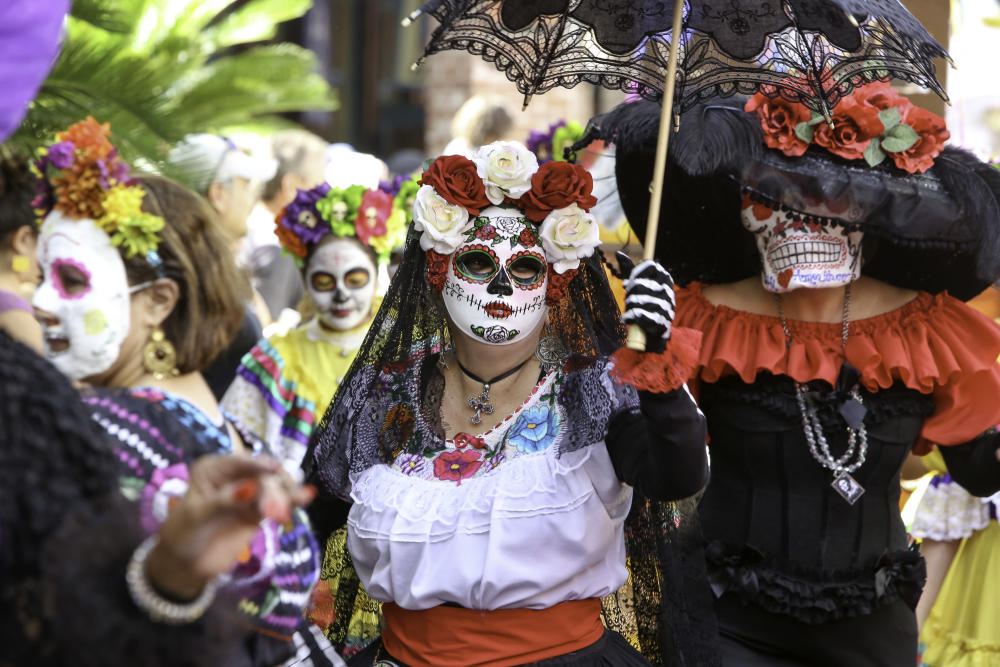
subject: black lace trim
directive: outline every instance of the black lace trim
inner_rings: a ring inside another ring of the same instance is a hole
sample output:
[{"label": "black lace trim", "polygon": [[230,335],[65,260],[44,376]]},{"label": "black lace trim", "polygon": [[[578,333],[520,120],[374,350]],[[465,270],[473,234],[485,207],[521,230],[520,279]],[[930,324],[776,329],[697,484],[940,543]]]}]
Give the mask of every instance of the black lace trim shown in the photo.
[{"label": "black lace trim", "polygon": [[[733,402],[760,408],[777,417],[798,423],[801,418],[795,395],[794,383],[791,378],[761,372],[752,384],[746,384],[737,377],[727,377],[702,387],[703,403]],[[872,393],[862,388],[860,393],[867,412],[865,422],[868,426],[879,424],[894,418],[909,416],[927,417],[935,411],[934,397],[904,386],[900,381],[889,388]],[[820,400],[817,403],[817,413],[824,428],[844,427],[844,422],[834,404]],[[815,381],[807,384],[814,397],[821,399],[831,391],[831,385],[824,381]]]},{"label": "black lace trim", "polygon": [[868,614],[878,608],[902,599],[913,608],[917,604],[926,576],[924,560],[916,550],[888,552],[868,566],[836,571],[825,571],[802,567],[766,556],[748,544],[735,548],[714,540],[706,548],[709,578],[714,593],[718,597],[726,593],[739,595],[744,602],[751,602],[770,612],[789,615],[805,623],[815,624]]}]

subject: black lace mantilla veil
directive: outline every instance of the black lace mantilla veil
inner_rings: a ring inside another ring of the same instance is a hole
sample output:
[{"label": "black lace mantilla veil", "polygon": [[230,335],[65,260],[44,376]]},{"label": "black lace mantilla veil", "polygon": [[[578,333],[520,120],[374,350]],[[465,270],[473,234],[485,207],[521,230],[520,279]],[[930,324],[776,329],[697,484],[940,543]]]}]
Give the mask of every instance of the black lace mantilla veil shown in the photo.
[{"label": "black lace mantilla veil", "polygon": [[[440,409],[443,380],[436,363],[440,350],[450,345],[451,333],[426,278],[426,256],[411,225],[403,259],[356,358],[312,438],[304,464],[307,479],[319,486],[321,497],[349,495],[351,474],[389,460],[393,446],[384,444],[387,407],[369,399],[385,375],[378,370],[410,367],[419,377],[423,400],[418,402],[424,422],[441,434]],[[624,635],[656,664],[673,666],[714,664],[705,658],[715,640],[715,628],[705,623],[689,623],[689,614],[701,620],[712,619],[694,502],[653,503],[637,497],[625,526],[631,576],[624,588],[604,601],[606,623]],[[586,367],[586,357],[608,356],[624,344],[625,331],[599,255],[584,261],[559,304],[549,309],[551,332],[560,338],[571,356],[568,367]],[[561,442],[561,452],[571,451],[595,442],[594,429],[606,429],[609,415],[581,390],[580,383],[567,382],[562,391],[578,393],[563,397],[562,404],[578,414],[567,414],[577,433]]]}]

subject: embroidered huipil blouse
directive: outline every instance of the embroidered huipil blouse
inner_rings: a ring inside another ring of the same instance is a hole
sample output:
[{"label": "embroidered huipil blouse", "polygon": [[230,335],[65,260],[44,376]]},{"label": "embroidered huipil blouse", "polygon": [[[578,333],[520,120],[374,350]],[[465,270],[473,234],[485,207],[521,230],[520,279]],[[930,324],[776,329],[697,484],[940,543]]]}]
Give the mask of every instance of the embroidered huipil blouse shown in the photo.
[{"label": "embroidered huipil blouse", "polygon": [[639,491],[655,497],[683,497],[697,491],[707,478],[703,419],[687,391],[681,387],[664,394],[644,394],[611,378],[611,360],[573,358],[563,369],[546,373],[520,407],[490,431],[442,439],[428,423],[433,411],[412,400],[425,392],[420,377],[433,370],[436,358],[381,372],[370,400],[384,419],[354,419],[355,438],[377,438],[385,461],[351,472],[348,493],[353,504],[348,515],[348,544],[361,580],[374,599],[417,611],[446,603],[472,609],[546,608],[562,602],[602,597],[616,590],[627,580],[623,528],[635,484]]}]

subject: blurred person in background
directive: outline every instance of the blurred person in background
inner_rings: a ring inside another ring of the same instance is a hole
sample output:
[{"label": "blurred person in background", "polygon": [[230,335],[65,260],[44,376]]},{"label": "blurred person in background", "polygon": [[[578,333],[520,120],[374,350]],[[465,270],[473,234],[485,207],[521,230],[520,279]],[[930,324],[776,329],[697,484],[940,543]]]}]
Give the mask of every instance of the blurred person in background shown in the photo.
[{"label": "blurred person in background", "polygon": [[468,156],[478,147],[507,138],[513,127],[513,120],[502,101],[492,98],[476,95],[467,100],[459,109],[453,118],[451,128],[453,138],[444,149],[441,155],[460,154]]},{"label": "blurred person in background", "polygon": [[42,331],[34,316],[29,301],[40,278],[36,257],[37,223],[31,204],[35,191],[35,180],[27,160],[20,156],[10,155],[0,157],[0,328],[13,338],[29,346],[40,354],[42,350]]},{"label": "blurred person in background", "polygon": [[299,272],[292,258],[283,254],[280,242],[275,233],[275,221],[285,207],[293,201],[298,190],[308,190],[324,183],[328,143],[316,135],[299,128],[276,132],[271,139],[271,152],[278,166],[274,176],[265,183],[261,199],[255,206],[249,217],[249,229],[240,252],[240,262],[251,269],[254,285],[265,301],[272,319],[276,321],[285,309],[295,309],[304,293]]},{"label": "blurred person in background", "polygon": [[[35,297],[35,309],[44,326],[46,356],[70,378],[92,385],[83,398],[94,419],[113,439],[122,492],[137,503],[141,528],[154,535],[178,499],[194,490],[191,466],[202,456],[213,454],[257,457],[267,451],[263,444],[220,408],[200,371],[226,344],[243,315],[244,292],[224,236],[206,202],[179,184],[159,176],[131,176],[106,139],[108,128],[89,119],[58,135],[66,151],[43,168],[48,188],[42,208],[47,213],[39,233],[39,259],[45,278]],[[235,598],[242,621],[256,631],[244,644],[240,665],[273,666],[294,658],[297,665],[340,664],[326,640],[303,619],[318,574],[319,550],[303,511],[286,505],[263,508],[267,517],[246,539],[237,566],[222,583],[227,595]],[[280,475],[242,485],[232,492],[244,500],[268,496],[277,484],[294,497],[307,501],[310,491],[299,489],[288,477]],[[169,613],[185,618],[189,608],[176,609],[147,589],[132,592],[156,613]],[[184,599],[200,601],[212,591],[189,581],[178,592]],[[109,175],[106,184],[78,176],[97,169],[100,160]]]},{"label": "blurred person in background", "polygon": [[[230,139],[210,134],[194,134],[188,136],[170,151],[168,159],[173,166],[184,173],[194,189],[208,200],[216,214],[231,254],[235,252],[248,230],[248,219],[258,197],[253,185],[269,181],[274,176],[277,167],[273,160],[252,156],[244,152]],[[248,298],[243,317],[232,330],[231,342],[206,366],[203,373],[216,398],[220,399],[233,378],[240,359],[262,335],[262,327],[270,323],[270,314],[264,301],[255,291]]]}]

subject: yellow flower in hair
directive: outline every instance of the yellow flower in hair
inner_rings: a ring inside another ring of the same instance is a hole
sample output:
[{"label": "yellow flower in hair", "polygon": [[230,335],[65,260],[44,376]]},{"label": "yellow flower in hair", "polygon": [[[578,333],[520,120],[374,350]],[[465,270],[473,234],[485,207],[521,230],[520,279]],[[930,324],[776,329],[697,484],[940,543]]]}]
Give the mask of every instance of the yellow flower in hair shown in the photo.
[{"label": "yellow flower in hair", "polygon": [[103,201],[104,215],[96,221],[99,226],[110,234],[116,230],[122,220],[141,213],[141,205],[145,193],[139,186],[132,186],[116,185],[106,192]]},{"label": "yellow flower in hair", "polygon": [[111,241],[114,246],[122,248],[127,259],[136,255],[146,256],[150,251],[156,250],[159,243],[158,233],[162,230],[165,224],[163,218],[140,211],[129,217],[120,219],[115,232],[111,236]]}]

